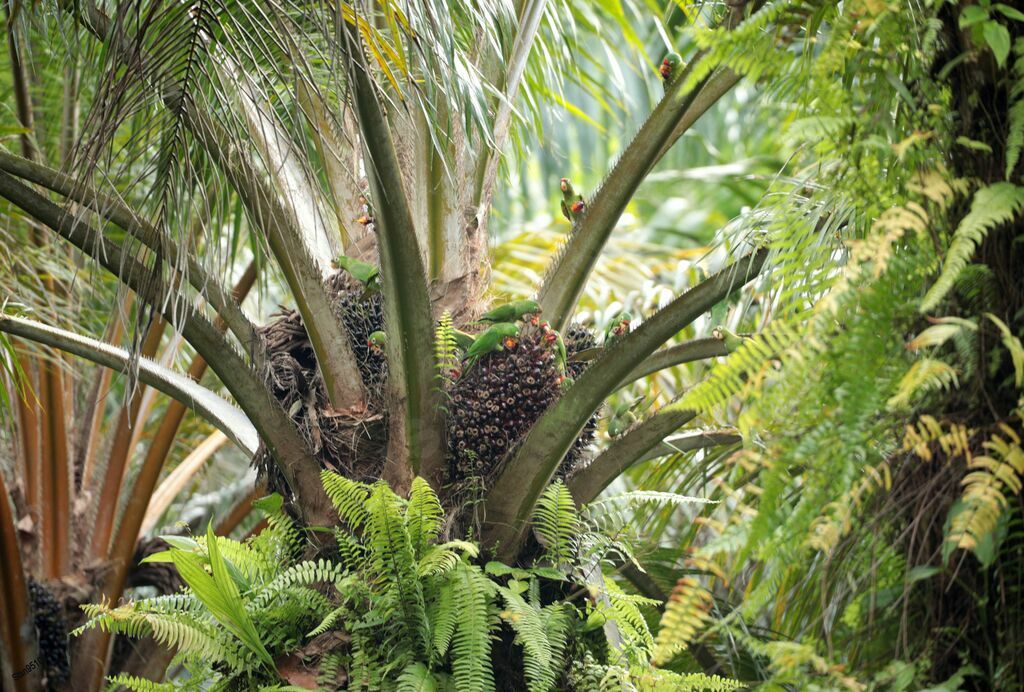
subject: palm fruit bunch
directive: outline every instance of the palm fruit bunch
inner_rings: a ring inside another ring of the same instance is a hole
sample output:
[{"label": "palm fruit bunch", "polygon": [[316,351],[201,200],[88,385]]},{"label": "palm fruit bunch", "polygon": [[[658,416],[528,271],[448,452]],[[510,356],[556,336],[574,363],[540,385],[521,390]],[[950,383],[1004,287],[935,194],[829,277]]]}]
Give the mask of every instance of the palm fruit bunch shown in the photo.
[{"label": "palm fruit bunch", "polygon": [[[568,376],[574,379],[578,378],[588,366],[588,362],[574,362],[570,359],[578,353],[596,347],[597,341],[595,334],[581,324],[573,323],[567,328],[563,337],[569,362],[566,367]],[[597,426],[597,417],[595,414],[587,423],[558,471],[558,476],[563,478],[572,475],[586,458],[586,450],[593,443]]]},{"label": "palm fruit bunch", "polygon": [[[373,421],[362,421],[353,429],[352,422],[342,417],[316,415],[317,411],[330,411],[330,402],[302,319],[297,310],[281,308],[267,324],[256,328],[265,348],[267,359],[264,376],[275,396],[296,423],[322,468],[333,470],[358,480],[375,480],[383,463],[383,444],[372,444],[374,428],[386,424],[382,415]],[[347,273],[338,271],[328,279],[328,287],[334,298],[335,311],[348,332],[359,370],[372,401],[379,402],[383,396],[387,365],[382,351],[370,347],[369,335],[383,326],[383,306],[379,292],[370,293]],[[283,475],[262,445],[252,461],[261,479],[266,479],[268,491],[281,493],[286,500],[291,501],[291,494]]]},{"label": "palm fruit bunch", "polygon": [[383,394],[387,371],[385,355],[382,350],[373,348],[370,342],[370,335],[384,329],[383,300],[379,292],[368,294],[358,285],[340,272],[329,280],[335,292],[336,309],[348,334],[361,376],[369,394],[378,397]]},{"label": "palm fruit bunch", "polygon": [[[561,395],[563,374],[557,366],[553,333],[544,325],[525,322],[518,336],[499,350],[488,353],[470,366],[465,367],[460,377],[451,384],[449,391],[448,441],[449,445],[449,482],[456,482],[471,478],[481,478],[486,482],[495,472],[500,462],[545,411]],[[576,466],[593,436],[593,431],[588,425],[589,435],[585,431],[563,461],[558,474],[563,475]]]},{"label": "palm fruit bunch", "polygon": [[63,608],[47,587],[37,580],[30,578],[28,587],[38,639],[39,660],[50,687],[55,689],[68,683],[70,674],[68,651],[68,636],[66,623],[63,616]]}]

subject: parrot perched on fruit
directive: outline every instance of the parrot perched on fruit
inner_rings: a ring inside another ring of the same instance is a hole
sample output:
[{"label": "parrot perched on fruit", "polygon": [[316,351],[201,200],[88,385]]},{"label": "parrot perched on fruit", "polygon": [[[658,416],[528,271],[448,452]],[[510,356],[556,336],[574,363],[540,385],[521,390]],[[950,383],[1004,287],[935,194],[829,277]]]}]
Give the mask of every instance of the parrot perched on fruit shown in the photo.
[{"label": "parrot perched on fruit", "polygon": [[476,338],[477,337],[464,331],[452,328],[452,334],[458,348],[465,353],[472,345]]},{"label": "parrot perched on fruit", "polygon": [[572,222],[585,211],[586,206],[582,196],[576,193],[570,181],[566,178],[562,178],[560,182],[560,188],[562,192],[563,198],[560,203],[562,212],[566,219]]},{"label": "parrot perched on fruit", "polygon": [[669,84],[678,73],[678,69],[682,64],[682,58],[678,53],[670,52],[664,58],[659,68],[659,72],[666,85]]},{"label": "parrot perched on fruit", "polygon": [[368,347],[374,352],[379,354],[382,353],[387,341],[387,335],[382,331],[378,330],[371,333],[368,338],[367,343]]},{"label": "parrot perched on fruit", "polygon": [[510,322],[515,322],[521,319],[526,315],[538,313],[540,309],[538,302],[531,300],[521,300],[499,306],[485,313],[480,319],[481,322],[497,323]]},{"label": "parrot perched on fruit", "polygon": [[340,254],[334,261],[334,265],[350,274],[351,276],[364,285],[363,299],[379,291],[380,289],[379,269],[374,265],[349,257]]},{"label": "parrot perched on fruit", "polygon": [[519,333],[519,327],[513,323],[503,322],[492,326],[476,338],[464,355],[467,362],[467,369],[488,353],[514,347]]},{"label": "parrot perched on fruit", "polygon": [[555,335],[555,344],[556,364],[560,372],[564,373],[566,371],[567,363],[567,352],[565,344],[561,334],[558,332],[553,332]]},{"label": "parrot perched on fruit", "polygon": [[625,310],[616,315],[606,328],[604,344],[606,348],[616,339],[629,332],[632,319],[631,314]]},{"label": "parrot perched on fruit", "polygon": [[374,265],[349,257],[340,254],[334,261],[335,265],[347,272],[361,283],[368,286],[378,281],[379,277],[379,269]]},{"label": "parrot perched on fruit", "polygon": [[544,323],[542,328],[544,332],[543,337],[545,344],[554,344],[555,350],[555,361],[560,373],[564,374],[566,369],[567,355],[565,344],[560,333],[554,330],[551,330],[548,324]]},{"label": "parrot perched on fruit", "polygon": [[737,350],[748,337],[743,337],[732,332],[726,328],[719,326],[712,330],[712,336],[717,339],[724,341],[727,350],[731,353]]}]

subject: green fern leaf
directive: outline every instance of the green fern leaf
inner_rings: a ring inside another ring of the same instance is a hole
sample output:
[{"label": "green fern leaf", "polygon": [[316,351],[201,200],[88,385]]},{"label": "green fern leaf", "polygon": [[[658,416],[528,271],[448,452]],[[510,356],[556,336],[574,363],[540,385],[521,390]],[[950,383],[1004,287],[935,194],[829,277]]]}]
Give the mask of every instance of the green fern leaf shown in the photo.
[{"label": "green fern leaf", "polygon": [[405,523],[414,553],[417,557],[422,556],[428,545],[439,535],[444,517],[444,511],[434,491],[426,480],[416,476],[413,480],[408,504],[405,515]]},{"label": "green fern leaf", "polygon": [[580,533],[580,522],[571,493],[561,480],[557,480],[549,486],[538,500],[533,519],[535,529],[545,549],[545,555],[557,565],[562,565],[572,561],[577,551],[576,540]]},{"label": "green fern leaf", "polygon": [[938,279],[926,294],[919,309],[923,313],[934,309],[953,286],[960,273],[969,263],[976,247],[981,243],[990,230],[1015,218],[1024,206],[1024,189],[1007,182],[1001,182],[981,189],[975,194],[970,211],[963,219],[954,233],[952,241],[946,255],[943,268]]},{"label": "green fern leaf", "polygon": [[340,518],[346,523],[353,532],[357,533],[366,522],[368,518],[366,503],[370,493],[370,487],[365,484],[351,480],[339,474],[325,470],[321,474],[321,480],[324,486],[325,492],[337,511]]},{"label": "green fern leaf", "polygon": [[461,692],[483,692],[494,689],[493,670],[491,655],[490,621],[491,615],[491,592],[494,586],[477,567],[463,564],[458,569],[458,585],[455,592],[457,616],[456,629],[452,640],[451,653],[454,687]]}]

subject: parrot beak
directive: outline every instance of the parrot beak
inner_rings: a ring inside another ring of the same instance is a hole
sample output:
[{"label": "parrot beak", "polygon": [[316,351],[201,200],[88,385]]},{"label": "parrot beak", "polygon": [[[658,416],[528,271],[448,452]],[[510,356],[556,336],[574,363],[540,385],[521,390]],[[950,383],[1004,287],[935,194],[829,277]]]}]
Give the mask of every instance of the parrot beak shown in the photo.
[{"label": "parrot beak", "polygon": [[373,223],[373,219],[368,215],[364,214],[356,220],[360,225],[365,226]]},{"label": "parrot beak", "polygon": [[560,188],[562,192],[566,192],[568,190],[568,186],[569,182],[568,179],[563,177],[560,181]]}]

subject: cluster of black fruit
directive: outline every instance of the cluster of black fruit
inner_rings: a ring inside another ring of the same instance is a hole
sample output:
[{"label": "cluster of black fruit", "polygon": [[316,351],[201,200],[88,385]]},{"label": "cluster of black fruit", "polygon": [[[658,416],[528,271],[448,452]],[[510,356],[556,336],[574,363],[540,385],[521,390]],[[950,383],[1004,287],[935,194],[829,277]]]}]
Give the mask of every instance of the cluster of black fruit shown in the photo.
[{"label": "cluster of black fruit", "polygon": [[[565,331],[563,338],[569,360],[567,364],[568,375],[574,379],[578,378],[588,366],[589,361],[573,361],[572,356],[596,347],[597,343],[595,335],[588,329],[582,325],[573,322]],[[597,424],[597,416],[593,415],[589,420],[566,457],[573,463],[561,465],[558,474],[561,478],[570,475],[580,467],[585,460],[585,452],[594,441]]]},{"label": "cluster of black fruit", "polygon": [[43,671],[50,686],[55,688],[68,683],[70,675],[68,652],[68,635],[61,605],[53,595],[42,583],[30,578],[28,587],[38,639],[39,659]]},{"label": "cluster of black fruit", "polygon": [[[450,462],[448,481],[455,482],[469,478],[490,478],[498,464],[563,391],[564,379],[556,363],[554,343],[545,329],[528,324],[523,327],[514,346],[487,354],[461,374],[450,388],[448,428]],[[593,426],[589,424],[559,467],[558,474],[564,476],[576,468],[593,436]],[[593,336],[583,328],[575,326],[567,331],[566,348],[569,355],[593,344]],[[568,376],[582,371],[583,364],[570,364]]]},{"label": "cluster of black fruit", "polygon": [[387,371],[385,355],[382,350],[372,348],[369,343],[369,338],[372,333],[384,330],[383,300],[379,292],[365,297],[361,289],[345,287],[337,294],[336,305],[345,328],[363,381],[371,395],[383,394]]}]

